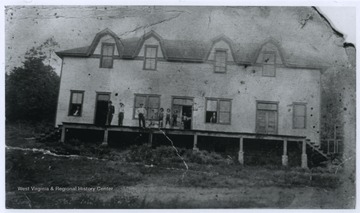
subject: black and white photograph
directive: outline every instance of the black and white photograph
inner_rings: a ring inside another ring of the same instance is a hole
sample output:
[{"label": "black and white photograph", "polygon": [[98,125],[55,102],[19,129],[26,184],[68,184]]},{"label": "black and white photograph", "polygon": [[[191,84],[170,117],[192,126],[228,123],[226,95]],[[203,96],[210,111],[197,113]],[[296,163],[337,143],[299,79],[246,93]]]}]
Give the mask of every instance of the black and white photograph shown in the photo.
[{"label": "black and white photograph", "polygon": [[353,2],[342,4],[326,3],[310,5],[282,5],[229,3],[217,4],[190,4],[184,0],[181,4],[151,3],[138,5],[100,2],[89,4],[83,1],[72,5],[60,4],[47,5],[34,1],[8,1],[4,6],[4,119],[4,201],[6,210],[19,209],[126,209],[237,209],[356,209],[356,40],[356,13],[360,4]]}]

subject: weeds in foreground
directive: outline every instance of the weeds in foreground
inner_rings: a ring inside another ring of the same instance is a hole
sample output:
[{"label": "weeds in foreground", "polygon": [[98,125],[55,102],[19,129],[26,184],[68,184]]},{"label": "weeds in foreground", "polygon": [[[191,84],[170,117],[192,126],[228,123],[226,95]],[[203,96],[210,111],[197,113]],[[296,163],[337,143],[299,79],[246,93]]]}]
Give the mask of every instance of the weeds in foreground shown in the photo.
[{"label": "weeds in foreground", "polygon": [[[142,145],[138,146],[134,146],[130,148],[130,151],[126,157],[127,162],[142,162],[146,164],[160,164],[179,163],[183,161],[177,156],[175,151],[172,147],[168,146],[163,146],[152,148],[147,145]],[[194,152],[193,150],[183,149],[178,148],[179,153],[186,162],[193,163],[202,164],[219,165],[223,164],[224,165],[235,164],[234,160],[230,158],[225,158],[219,154],[214,152],[209,152],[205,150],[198,151]]]},{"label": "weeds in foreground", "polygon": [[107,200],[100,199],[99,196],[93,195],[72,195],[50,196],[46,196],[39,194],[18,194],[6,200],[6,208],[31,209],[105,209],[173,209],[196,208],[260,208],[265,206],[263,204],[250,200],[239,200],[236,198],[224,201],[213,200],[210,202],[194,202],[194,200],[190,198],[183,200],[178,196],[172,198],[168,200],[158,200],[160,199],[147,200],[146,196],[141,198],[134,196],[120,193]]}]

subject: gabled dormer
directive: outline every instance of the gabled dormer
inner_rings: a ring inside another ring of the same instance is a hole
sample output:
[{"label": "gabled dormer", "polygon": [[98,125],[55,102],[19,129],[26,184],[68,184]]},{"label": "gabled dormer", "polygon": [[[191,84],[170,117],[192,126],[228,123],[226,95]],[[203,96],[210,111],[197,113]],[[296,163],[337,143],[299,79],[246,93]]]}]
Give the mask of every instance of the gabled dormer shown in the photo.
[{"label": "gabled dormer", "polygon": [[146,70],[157,70],[157,65],[158,59],[164,59],[166,58],[163,46],[163,40],[160,35],[153,31],[149,31],[151,32],[146,33],[141,39],[138,44],[138,49],[136,55],[137,57],[142,58],[143,58],[143,69]]},{"label": "gabled dormer", "polygon": [[119,38],[115,33],[108,29],[106,29],[96,34],[96,35],[89,49],[88,55],[90,56],[91,55],[100,57],[100,63],[99,67],[102,68],[112,68],[113,66],[113,61],[115,57],[119,58],[121,57],[121,53],[123,49],[123,46],[120,39]]},{"label": "gabled dormer", "polygon": [[214,68],[214,72],[217,73],[226,73],[227,69],[227,66],[228,62],[235,62],[234,60],[232,47],[233,45],[231,40],[225,36],[223,35],[222,35],[217,37],[212,40],[212,45],[207,56],[207,60],[213,62]]},{"label": "gabled dormer", "polygon": [[263,76],[274,77],[276,76],[276,70],[277,66],[285,64],[283,62],[283,60],[282,53],[280,45],[276,41],[272,40],[270,40],[266,42],[260,47],[256,60],[256,64],[262,66],[262,74]]}]

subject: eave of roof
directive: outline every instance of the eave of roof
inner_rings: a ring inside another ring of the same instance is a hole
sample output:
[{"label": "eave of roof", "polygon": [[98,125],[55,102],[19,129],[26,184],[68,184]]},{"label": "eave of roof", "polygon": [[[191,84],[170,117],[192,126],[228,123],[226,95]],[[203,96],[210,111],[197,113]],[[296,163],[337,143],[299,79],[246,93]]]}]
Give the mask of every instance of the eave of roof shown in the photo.
[{"label": "eave of roof", "polygon": [[[244,43],[238,44],[233,42],[225,36],[219,36],[209,41],[187,40],[167,40],[162,38],[153,31],[151,31],[142,37],[138,37],[123,39],[116,37],[114,33],[107,28],[96,35],[91,45],[89,46],[77,48],[56,52],[57,55],[61,58],[66,56],[73,57],[89,57],[93,52],[101,37],[102,36],[109,34],[113,36],[121,53],[120,58],[128,60],[134,59],[136,58],[146,39],[153,36],[159,41],[165,60],[170,61],[179,62],[202,63],[206,61],[213,46],[217,41],[224,40],[229,46],[235,63],[239,65],[255,65],[259,52],[264,44],[271,42],[278,48],[280,53],[283,54],[286,50],[283,49],[280,43],[271,38],[259,44],[251,43]],[[321,68],[321,69],[327,65],[321,64],[317,61],[315,62],[308,59],[304,61],[295,61],[285,56],[286,57],[282,57],[283,64],[290,67],[311,68]],[[301,60],[301,55],[297,59]]]},{"label": "eave of roof", "polygon": [[91,46],[87,46],[83,47],[75,48],[71,49],[62,51],[54,52],[61,58],[65,56],[80,56],[87,57],[88,55],[87,53],[90,47]]}]

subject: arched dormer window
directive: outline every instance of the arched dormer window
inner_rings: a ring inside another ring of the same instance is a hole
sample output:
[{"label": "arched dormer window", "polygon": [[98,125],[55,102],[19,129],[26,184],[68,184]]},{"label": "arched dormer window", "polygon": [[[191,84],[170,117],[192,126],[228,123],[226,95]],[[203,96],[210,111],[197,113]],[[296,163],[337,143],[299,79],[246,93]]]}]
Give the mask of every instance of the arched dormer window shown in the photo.
[{"label": "arched dormer window", "polygon": [[115,33],[110,30],[106,28],[106,29],[96,34],[96,35],[90,47],[87,51],[86,55],[89,56],[93,55],[100,58],[99,67],[102,68],[113,68],[113,62],[116,57],[121,57],[121,54],[123,50],[123,45],[120,39]]},{"label": "arched dormer window", "polygon": [[133,55],[138,57],[143,58],[143,70],[157,70],[157,64],[159,60],[167,58],[163,48],[163,40],[160,35],[153,31],[150,31],[143,36],[138,43],[136,53]]},{"label": "arched dormer window", "polygon": [[213,61],[214,69],[214,73],[226,73],[227,71],[227,66],[229,62],[234,64],[234,60],[232,46],[233,48],[233,43],[229,38],[224,35],[221,35],[211,40],[212,44],[206,57],[208,61]]},{"label": "arched dormer window", "polygon": [[261,46],[256,61],[257,64],[262,66],[262,76],[269,77],[274,77],[276,76],[276,72],[277,66],[282,65],[283,63],[283,59],[280,45],[275,41],[271,40],[266,42]]}]

